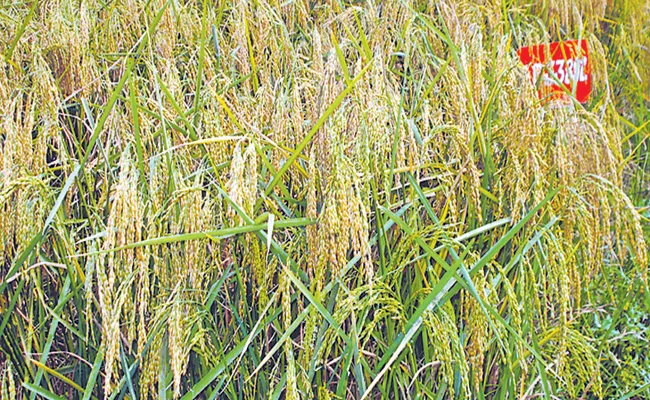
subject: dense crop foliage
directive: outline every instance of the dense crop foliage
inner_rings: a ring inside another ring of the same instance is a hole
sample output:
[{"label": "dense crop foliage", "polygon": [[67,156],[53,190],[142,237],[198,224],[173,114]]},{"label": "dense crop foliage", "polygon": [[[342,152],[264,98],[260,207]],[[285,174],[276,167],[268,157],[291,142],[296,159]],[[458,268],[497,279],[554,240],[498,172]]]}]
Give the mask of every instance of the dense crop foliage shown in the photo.
[{"label": "dense crop foliage", "polygon": [[[0,398],[282,398],[286,399],[385,398],[573,399],[650,397],[648,248],[650,193],[650,3],[646,0],[359,1],[189,0],[5,0],[0,7]],[[519,47],[568,39],[587,39],[595,88],[588,103],[552,109],[541,102],[515,52]]]}]

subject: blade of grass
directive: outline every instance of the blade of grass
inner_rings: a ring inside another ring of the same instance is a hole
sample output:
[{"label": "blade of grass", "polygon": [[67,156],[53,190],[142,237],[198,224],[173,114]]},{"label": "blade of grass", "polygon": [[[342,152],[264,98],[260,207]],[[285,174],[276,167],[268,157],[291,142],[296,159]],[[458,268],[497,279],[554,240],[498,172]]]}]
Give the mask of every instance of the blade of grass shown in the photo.
[{"label": "blade of grass", "polygon": [[31,384],[23,381],[22,386],[31,391],[32,395],[36,395],[37,394],[43,398],[50,400],[66,400],[64,397],[56,395],[44,389],[39,386]]},{"label": "blade of grass", "polygon": [[[381,360],[378,367],[379,370],[375,377],[362,397],[362,399],[366,398],[372,393],[372,389],[376,386],[404,349],[417,332],[422,323],[422,314],[428,310],[432,310],[436,307],[440,306],[440,302],[445,294],[454,286],[455,280],[452,275],[455,275],[455,267],[446,272],[414,314],[411,317],[407,323],[406,334],[400,335],[387,351],[386,354],[391,356],[385,361]],[[493,246],[478,260],[469,273],[471,275],[486,265],[524,226],[535,214],[555,196],[559,189],[554,189],[545,198],[545,199],[528,212],[526,216],[514,226]]]},{"label": "blade of grass", "polygon": [[[39,360],[41,365],[46,365],[53,342],[54,341],[56,332],[59,324],[58,319],[53,319],[48,334],[47,339],[44,346],[41,351],[41,355]],[[66,297],[70,288],[71,280],[70,275],[67,275],[63,286],[60,292],[59,301],[60,304],[65,297]],[[34,379],[33,383],[34,387],[39,387],[44,371],[43,369],[39,369]],[[33,391],[29,399],[34,400],[37,393]]]},{"label": "blade of grass", "polygon": [[[201,394],[226,368],[243,350],[243,341],[234,347],[219,364],[212,369],[183,396],[181,400],[190,400],[195,398]],[[288,329],[283,333],[282,337],[267,354],[265,358],[258,364],[258,366],[251,376],[256,375],[262,368],[282,346],[283,342],[289,339],[292,332],[300,326],[300,322],[308,315],[309,309],[309,305],[296,317]],[[345,266],[343,274],[360,260],[361,256],[357,255]],[[323,290],[323,296],[331,291],[335,284],[334,282],[329,282]],[[401,215],[411,206],[406,204],[395,215]],[[393,225],[394,221],[388,221],[384,227],[384,231],[389,230]],[[372,238],[370,243],[376,243],[377,236]],[[257,335],[262,329],[250,333]]]},{"label": "blade of grass", "polygon": [[[192,240],[207,239],[221,239],[245,233],[256,232],[267,228],[269,224],[254,224],[235,227],[212,230],[208,231],[174,235],[148,239],[123,246],[115,248],[88,253],[83,255],[91,255],[108,253],[140,247],[174,243]],[[314,220],[306,218],[298,218],[294,219],[276,221],[273,227],[280,228],[300,227],[315,224]]]},{"label": "blade of grass", "polygon": [[91,372],[86,383],[86,384],[82,400],[88,400],[92,397],[93,390],[95,387],[95,383],[100,372],[103,360],[103,353],[101,349],[97,352]]},{"label": "blade of grass", "polygon": [[345,98],[354,88],[357,83],[362,79],[365,74],[372,66],[372,59],[340,94],[336,98],[317,121],[284,164],[282,165],[265,190],[265,195],[269,195],[281,180],[283,176],[292,164],[296,160],[318,131],[341,104]]},{"label": "blade of grass", "polygon": [[81,393],[83,393],[84,389],[76,383],[71,380],[57,371],[38,361],[30,358],[29,361],[45,372],[59,379],[72,387]]}]

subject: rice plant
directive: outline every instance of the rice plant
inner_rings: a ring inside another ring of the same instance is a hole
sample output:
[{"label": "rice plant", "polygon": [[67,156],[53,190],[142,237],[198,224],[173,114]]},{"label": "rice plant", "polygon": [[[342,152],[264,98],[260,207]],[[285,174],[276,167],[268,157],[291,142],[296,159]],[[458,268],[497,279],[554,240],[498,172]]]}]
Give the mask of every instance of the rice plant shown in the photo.
[{"label": "rice plant", "polygon": [[[4,0],[0,10],[0,399],[382,399],[650,399],[650,288],[648,284],[650,222],[650,0],[443,0],[439,1],[175,0]],[[589,102],[551,108],[538,94],[516,52],[521,47],[571,39],[588,40],[594,87]]]}]

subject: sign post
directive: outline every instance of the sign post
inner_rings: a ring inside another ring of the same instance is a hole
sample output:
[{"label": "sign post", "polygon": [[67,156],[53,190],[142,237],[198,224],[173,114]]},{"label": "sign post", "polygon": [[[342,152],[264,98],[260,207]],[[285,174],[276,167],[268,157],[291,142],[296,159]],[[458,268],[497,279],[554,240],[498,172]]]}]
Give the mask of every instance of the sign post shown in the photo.
[{"label": "sign post", "polygon": [[522,48],[517,52],[522,63],[528,67],[533,84],[537,87],[539,98],[546,102],[561,105],[571,105],[571,95],[580,103],[585,103],[589,98],[592,83],[591,72],[591,66],[588,54],[587,41],[583,40],[573,40],[536,45]]}]

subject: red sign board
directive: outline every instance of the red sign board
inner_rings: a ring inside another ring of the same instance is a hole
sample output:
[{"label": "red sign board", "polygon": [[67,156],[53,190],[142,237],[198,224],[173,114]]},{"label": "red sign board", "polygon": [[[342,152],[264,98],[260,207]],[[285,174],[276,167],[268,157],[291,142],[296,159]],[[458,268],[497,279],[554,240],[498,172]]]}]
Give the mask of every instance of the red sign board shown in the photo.
[{"label": "red sign board", "polygon": [[583,40],[574,40],[524,47],[518,50],[519,57],[523,64],[528,66],[532,81],[536,85],[540,99],[551,101],[558,101],[562,103],[570,103],[570,98],[565,89],[570,93],[575,93],[575,97],[581,104],[588,100],[591,90],[592,78],[588,54],[587,41]]}]

